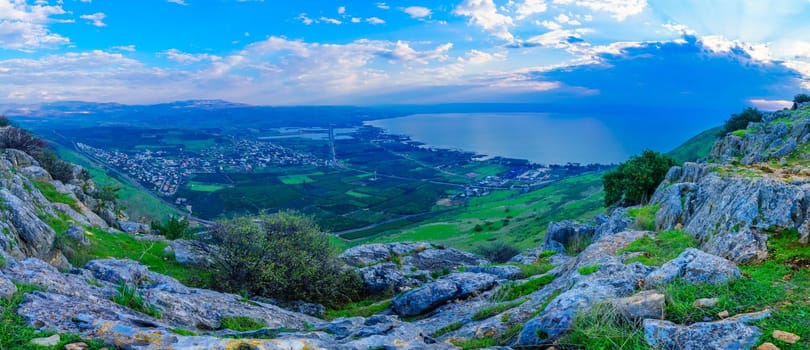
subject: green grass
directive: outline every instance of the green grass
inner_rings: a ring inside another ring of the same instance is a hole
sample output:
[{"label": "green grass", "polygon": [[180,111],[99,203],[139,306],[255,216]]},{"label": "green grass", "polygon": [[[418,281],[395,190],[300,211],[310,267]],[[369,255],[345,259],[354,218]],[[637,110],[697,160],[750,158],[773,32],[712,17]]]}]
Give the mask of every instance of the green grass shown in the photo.
[{"label": "green grass", "polygon": [[[535,247],[541,243],[549,222],[570,219],[586,220],[604,211],[601,173],[592,173],[563,179],[539,190],[521,194],[514,190],[504,191],[495,191],[488,196],[471,198],[466,206],[439,214],[422,222],[396,225],[384,230],[371,230],[367,233],[362,232],[354,233],[352,238],[369,237],[352,241],[353,245],[372,243],[430,240],[435,243],[467,251],[475,251],[480,247],[501,243],[524,249]],[[480,226],[482,230],[475,230],[476,225]],[[504,225],[506,219],[510,222]]]},{"label": "green grass", "polygon": [[688,248],[698,246],[697,240],[687,233],[683,231],[675,230],[668,230],[656,233],[653,237],[645,236],[632,242],[627,246],[617,251],[617,255],[627,252],[639,252],[644,253],[640,256],[635,258],[628,259],[625,263],[639,262],[648,266],[660,266],[676,257],[681,253]]},{"label": "green grass", "polygon": [[549,263],[547,259],[544,258],[537,261],[539,262],[532,264],[511,264],[518,267],[521,269],[523,278],[527,278],[533,276],[543,274],[547,272],[554,267]]},{"label": "green grass", "polygon": [[715,127],[702,132],[686,141],[686,142],[667,153],[670,156],[678,163],[691,162],[706,158],[709,154],[713,145],[717,139],[722,130],[722,127]]},{"label": "green grass", "polygon": [[[692,323],[707,319],[716,320],[720,311],[727,310],[732,315],[769,309],[773,310],[771,318],[753,322],[764,331],[761,342],[769,341],[775,343],[782,349],[810,349],[810,329],[807,325],[807,321],[810,317],[810,300],[807,293],[810,288],[810,247],[798,244],[798,233],[794,230],[789,230],[779,233],[774,233],[769,240],[769,258],[763,263],[739,266],[744,275],[739,279],[728,284],[714,285],[692,285],[679,281],[666,286],[663,290],[667,298],[666,305],[666,314],[668,319],[678,323]],[[802,337],[801,341],[793,345],[780,342],[771,338],[772,330],[780,330],[793,333]],[[719,298],[719,303],[713,307],[701,309],[693,306],[694,301],[700,298]]]},{"label": "green grass", "polygon": [[75,210],[80,210],[77,201],[69,194],[58,192],[56,188],[52,183],[40,181],[31,181],[34,185],[43,195],[47,199],[51,202],[56,203],[60,203],[68,205]]},{"label": "green grass", "polygon": [[579,268],[578,271],[581,275],[589,275],[594,273],[598,271],[600,267],[599,265],[593,265],[589,266],[584,266]]},{"label": "green grass", "polygon": [[188,285],[195,286],[203,286],[207,281],[210,275],[209,271],[182,264],[176,262],[172,253],[166,253],[164,250],[168,244],[164,242],[140,241],[127,234],[106,233],[99,229],[89,229],[88,239],[92,242],[86,253],[89,257],[98,258],[125,258],[137,261],[148,267],[151,271],[171,276]]},{"label": "green grass", "polygon": [[224,185],[208,183],[196,182],[193,181],[188,184],[188,188],[192,191],[203,192],[214,192],[228,187]]},{"label": "green grass", "polygon": [[[24,317],[17,314],[16,311],[25,298],[24,294],[39,290],[39,288],[28,285],[22,285],[18,284],[16,293],[8,298],[0,298],[0,349],[39,350],[44,348],[29,343],[31,339],[46,337],[55,334],[55,332],[39,331],[28,325]],[[91,350],[97,350],[104,347],[113,348],[100,341],[83,339],[76,335],[72,334],[60,334],[60,342],[54,349],[63,349],[66,344],[78,342],[85,342]]]},{"label": "green grass", "polygon": [[639,324],[620,315],[610,303],[596,305],[586,312],[577,314],[573,321],[572,331],[560,341],[561,345],[571,346],[573,348],[589,350],[621,349],[634,350],[650,349],[644,338],[644,333]]},{"label": "green grass", "polygon": [[224,317],[220,322],[220,327],[224,329],[228,329],[241,332],[251,331],[261,329],[267,327],[267,324],[263,321],[244,316],[234,316],[232,317]]},{"label": "green grass", "polygon": [[325,319],[330,320],[343,317],[367,317],[384,311],[390,307],[391,299],[387,300],[381,301],[368,300],[351,303],[339,309],[326,309]]},{"label": "green grass", "polygon": [[655,231],[655,217],[659,209],[659,205],[652,205],[650,206],[644,206],[636,208],[632,208],[628,209],[627,213],[629,217],[634,219],[634,228],[641,230],[651,231]]},{"label": "green grass", "polygon": [[460,322],[455,322],[453,323],[438,329],[431,334],[432,337],[436,338],[448,333],[455,331],[461,328],[464,325]]},{"label": "green grass", "polygon": [[155,318],[161,318],[161,313],[152,305],[145,302],[136,287],[123,283],[118,286],[116,295],[112,299],[115,303],[139,312],[146,314]]},{"label": "green grass", "polygon": [[463,350],[478,349],[496,346],[499,345],[497,339],[493,337],[487,337],[485,338],[459,339],[454,339],[450,342],[456,346],[463,348],[461,349]]},{"label": "green grass", "polygon": [[298,185],[306,183],[311,183],[315,181],[308,175],[321,175],[319,174],[295,174],[293,175],[288,175],[278,176],[279,181],[286,185]]},{"label": "green grass", "polygon": [[506,301],[513,300],[532,293],[544,286],[552,282],[555,278],[555,276],[547,274],[527,281],[519,284],[512,282],[508,282],[500,286],[495,292],[491,298],[494,301]]},{"label": "green grass", "polygon": [[511,309],[520,305],[528,300],[519,300],[517,301],[507,302],[498,304],[483,308],[476,312],[471,318],[473,321],[477,321],[486,319],[501,313],[506,310]]}]

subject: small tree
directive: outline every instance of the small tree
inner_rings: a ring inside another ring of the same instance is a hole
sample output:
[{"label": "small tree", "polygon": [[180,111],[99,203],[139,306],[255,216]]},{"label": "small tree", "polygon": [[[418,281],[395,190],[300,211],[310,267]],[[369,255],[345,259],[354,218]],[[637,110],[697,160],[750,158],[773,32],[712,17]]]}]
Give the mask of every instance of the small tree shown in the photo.
[{"label": "small tree", "polygon": [[603,182],[605,193],[605,205],[610,206],[615,204],[632,205],[643,203],[649,199],[670,168],[676,164],[672,157],[650,150],[645,150],[641,155],[635,156],[604,175]]},{"label": "small tree", "polygon": [[794,103],[792,109],[794,110],[798,109],[798,105],[802,103],[805,103],[810,102],[810,95],[803,93],[795,95],[795,96],[793,100]]},{"label": "small tree", "polygon": [[726,134],[738,130],[747,129],[749,122],[761,122],[763,115],[758,109],[752,107],[748,107],[740,113],[734,114],[724,123],[723,130],[724,134]]},{"label": "small tree", "polygon": [[4,127],[12,125],[11,124],[10,120],[5,116],[0,115],[0,127]]},{"label": "small tree", "polygon": [[187,237],[189,224],[188,219],[184,218],[179,218],[176,216],[172,216],[167,220],[165,224],[161,224],[155,220],[151,224],[151,228],[168,239],[173,240]]},{"label": "small tree", "polygon": [[338,305],[355,299],[360,289],[359,276],[338,259],[329,241],[329,236],[321,231],[311,218],[287,211],[271,215],[263,214],[257,218],[243,217],[218,222],[211,230],[212,239],[220,248],[215,264],[220,285],[227,290],[289,300],[303,300],[331,305]]},{"label": "small tree", "polygon": [[14,127],[11,127],[0,132],[0,148],[10,148],[19,150],[29,154],[29,155],[33,155],[43,149],[46,145],[45,141],[36,137],[26,130]]}]

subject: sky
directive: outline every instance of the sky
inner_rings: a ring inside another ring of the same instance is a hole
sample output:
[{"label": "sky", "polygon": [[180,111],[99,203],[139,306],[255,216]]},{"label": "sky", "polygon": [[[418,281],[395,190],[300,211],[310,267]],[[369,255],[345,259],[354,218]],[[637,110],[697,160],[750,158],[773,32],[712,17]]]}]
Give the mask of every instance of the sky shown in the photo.
[{"label": "sky", "polygon": [[259,105],[355,105],[476,103],[583,103],[641,107],[654,106],[698,106],[750,104],[766,109],[783,108],[794,94],[810,89],[810,0],[727,0],[410,0],[406,1],[312,0],[303,1],[257,0],[0,0],[0,103],[25,103],[73,100],[143,104],[192,99],[219,99]]}]

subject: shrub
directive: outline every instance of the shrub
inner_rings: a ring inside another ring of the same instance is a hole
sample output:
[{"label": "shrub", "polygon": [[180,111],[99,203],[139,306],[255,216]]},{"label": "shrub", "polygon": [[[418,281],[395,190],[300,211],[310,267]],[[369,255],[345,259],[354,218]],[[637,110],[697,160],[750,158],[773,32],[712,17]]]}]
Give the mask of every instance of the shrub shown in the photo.
[{"label": "shrub", "polygon": [[251,331],[261,329],[267,327],[267,325],[264,321],[260,320],[256,320],[249,317],[243,316],[237,316],[233,317],[224,317],[220,322],[220,327],[224,329],[228,329],[241,332]]},{"label": "shrub", "polygon": [[726,134],[738,130],[747,129],[749,122],[761,122],[763,115],[758,109],[752,107],[748,107],[740,113],[734,114],[724,123],[723,128],[723,133]]},{"label": "shrub", "polygon": [[10,120],[5,116],[0,116],[0,127],[4,127],[12,125],[11,124]]},{"label": "shrub", "polygon": [[641,155],[635,156],[604,175],[603,179],[606,207],[622,202],[627,205],[639,204],[645,202],[652,194],[658,185],[664,178],[669,168],[675,165],[675,161],[669,156],[650,150],[645,150]]},{"label": "shrub", "polygon": [[498,263],[504,263],[508,261],[513,257],[520,253],[515,247],[502,243],[497,243],[492,245],[479,247],[477,251],[480,255],[493,262]]},{"label": "shrub", "polygon": [[802,93],[795,95],[795,96],[793,100],[794,104],[792,109],[794,110],[798,109],[798,105],[802,103],[805,103],[810,102],[810,95]]},{"label": "shrub", "polygon": [[311,219],[290,211],[284,211],[273,215],[263,214],[256,218],[243,217],[222,221],[211,228],[212,240],[221,247],[215,262],[215,268],[223,288],[234,292],[245,291],[255,295],[290,300],[302,300],[321,303],[331,306],[343,304],[356,298],[360,289],[359,275],[339,260],[329,241],[329,236],[321,231]]},{"label": "shrub", "polygon": [[581,275],[589,275],[594,273],[598,271],[600,267],[599,265],[592,265],[588,266],[584,266],[579,268],[578,271]]},{"label": "shrub", "polygon": [[173,240],[188,237],[188,232],[189,224],[188,219],[184,218],[180,218],[173,216],[167,220],[165,224],[161,224],[155,220],[151,224],[151,228],[168,239]]},{"label": "shrub", "polygon": [[19,150],[32,155],[47,146],[45,141],[36,137],[28,131],[19,128],[11,127],[0,133],[0,148],[10,148]]},{"label": "shrub", "polygon": [[66,183],[74,179],[73,165],[58,158],[58,156],[51,150],[47,148],[42,148],[30,154],[39,162],[41,167],[48,171],[53,178]]}]

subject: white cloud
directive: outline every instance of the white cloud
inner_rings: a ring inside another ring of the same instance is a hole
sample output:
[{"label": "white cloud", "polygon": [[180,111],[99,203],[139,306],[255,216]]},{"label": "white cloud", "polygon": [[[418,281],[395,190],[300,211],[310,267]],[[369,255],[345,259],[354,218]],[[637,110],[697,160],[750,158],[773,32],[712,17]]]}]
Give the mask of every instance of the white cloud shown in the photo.
[{"label": "white cloud", "polygon": [[760,109],[769,111],[780,110],[784,108],[789,108],[793,106],[793,102],[789,100],[779,100],[757,99],[749,99],[749,103],[753,104],[756,107]]},{"label": "white cloud", "polygon": [[453,13],[458,15],[470,17],[469,24],[479,26],[493,35],[499,38],[510,42],[514,40],[514,36],[510,33],[509,28],[513,23],[512,18],[498,12],[493,0],[464,0],[464,2],[457,6]]},{"label": "white cloud", "polygon": [[413,18],[422,18],[430,16],[432,14],[432,10],[429,9],[425,7],[416,6],[413,6],[405,8],[402,10]]},{"label": "white cloud", "polygon": [[0,48],[28,51],[44,47],[69,43],[69,39],[49,30],[47,24],[54,22],[69,22],[69,20],[61,20],[53,17],[68,13],[60,6],[52,6],[44,4],[30,5],[25,1],[15,0],[0,0]]},{"label": "white cloud", "polygon": [[570,25],[574,26],[578,26],[582,23],[578,21],[565,14],[561,14],[554,18],[558,23]]},{"label": "white cloud", "polygon": [[310,25],[314,23],[314,20],[308,17],[306,13],[302,13],[296,18],[299,20],[305,25]]},{"label": "white cloud", "polygon": [[522,3],[518,4],[515,11],[517,14],[517,19],[521,20],[538,13],[546,12],[547,8],[548,8],[545,0],[524,0]]},{"label": "white cloud", "polygon": [[319,18],[319,21],[331,24],[340,25],[342,24],[342,21],[335,19],[322,16],[322,17]]},{"label": "white cloud", "polygon": [[352,23],[358,23],[362,22],[362,19],[358,17],[352,17],[351,20]]},{"label": "white cloud", "polygon": [[221,60],[221,57],[213,55],[205,54],[196,54],[186,53],[174,48],[166,51],[161,54],[165,56],[170,60],[185,64],[189,64],[196,63],[204,61],[211,61],[213,62]]},{"label": "white cloud", "polygon": [[562,25],[559,24],[553,21],[551,21],[545,20],[541,22],[537,21],[536,23],[550,30],[557,30],[562,29]]},{"label": "white cloud", "polygon": [[184,6],[188,4],[184,1],[186,0],[166,0],[170,3],[174,3],[179,5],[183,5]]},{"label": "white cloud", "polygon": [[89,15],[81,15],[80,18],[83,19],[87,20],[89,24],[90,24],[97,27],[105,27],[106,25],[103,21],[106,17],[107,16],[103,13],[100,12]]},{"label": "white cloud", "polygon": [[640,14],[647,6],[647,0],[553,0],[554,4],[570,5],[572,4],[578,6],[588,8],[592,10],[610,13],[612,17],[619,21],[623,21],[628,17]]},{"label": "white cloud", "polygon": [[346,13],[346,8],[345,6],[342,6],[338,7],[338,14],[342,14],[341,15]]},{"label": "white cloud", "polygon": [[464,58],[459,58],[460,62],[474,65],[478,64],[482,64],[490,62],[497,60],[502,60],[506,58],[505,54],[497,53],[492,54],[474,49],[467,52]]},{"label": "white cloud", "polygon": [[376,7],[382,9],[386,10],[390,9],[390,7],[387,3],[383,2],[378,2],[380,3],[376,3]]},{"label": "white cloud", "polygon": [[136,50],[136,46],[134,45],[126,45],[122,46],[116,46],[112,47],[112,50],[121,51],[131,52],[135,52]]},{"label": "white cloud", "polygon": [[370,24],[375,25],[385,24],[386,22],[383,20],[377,17],[371,17],[366,19],[366,22]]},{"label": "white cloud", "polygon": [[754,62],[767,63],[773,61],[773,56],[767,44],[753,44],[744,42],[737,40],[731,40],[719,35],[707,35],[699,38],[705,48],[716,53],[730,53],[734,50],[741,50],[746,53]]}]

